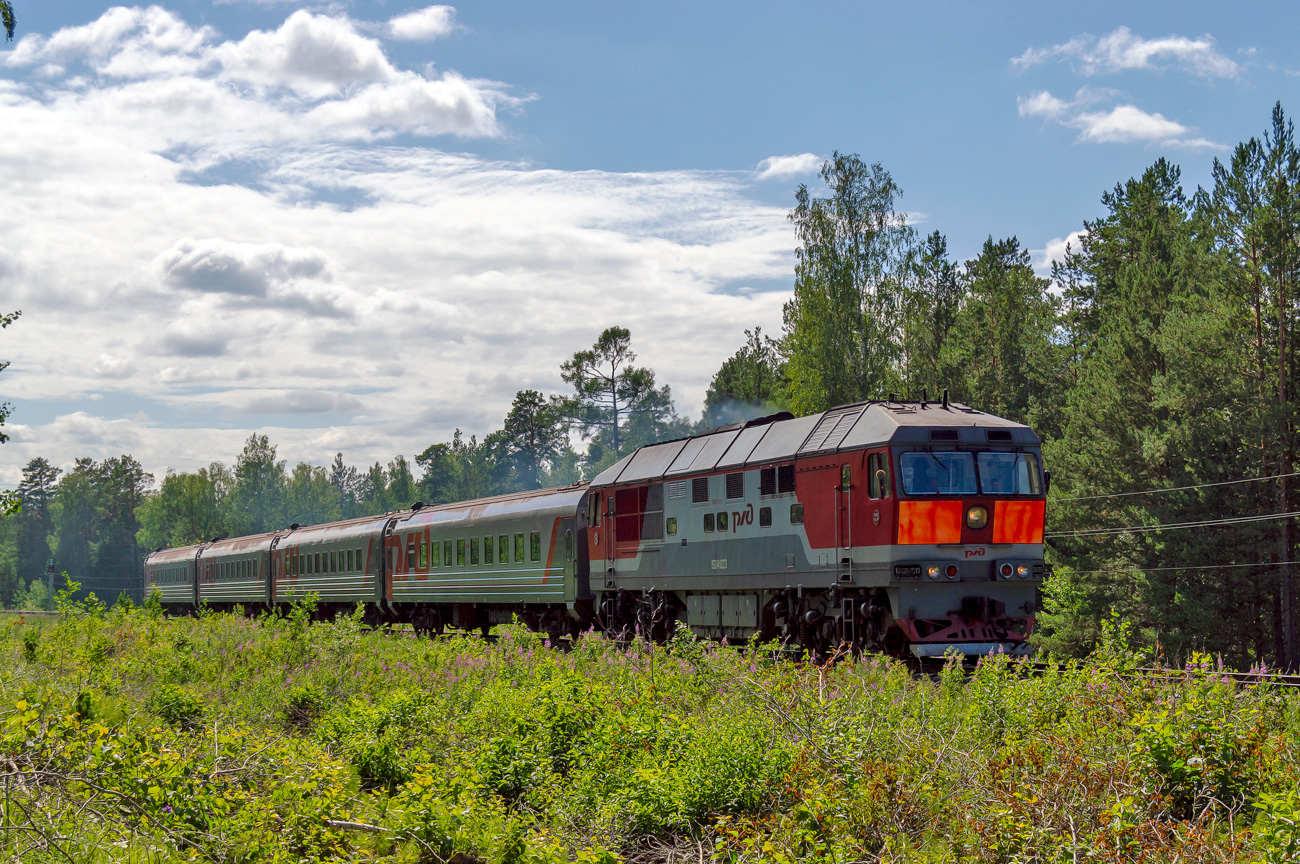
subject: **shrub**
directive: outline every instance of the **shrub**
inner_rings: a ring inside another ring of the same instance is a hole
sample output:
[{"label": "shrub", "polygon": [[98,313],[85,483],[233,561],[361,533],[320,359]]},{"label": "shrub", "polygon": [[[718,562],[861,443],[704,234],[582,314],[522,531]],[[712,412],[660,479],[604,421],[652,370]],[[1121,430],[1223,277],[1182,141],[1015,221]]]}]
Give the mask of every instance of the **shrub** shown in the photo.
[{"label": "shrub", "polygon": [[314,684],[296,685],[290,692],[281,715],[284,725],[291,730],[304,731],[309,730],[324,710],[326,703],[326,698],[322,689]]},{"label": "shrub", "polygon": [[203,704],[196,695],[185,689],[169,683],[164,683],[157,686],[149,695],[146,701],[146,706],[149,711],[169,724],[183,728],[188,728],[194,725],[204,714]]}]

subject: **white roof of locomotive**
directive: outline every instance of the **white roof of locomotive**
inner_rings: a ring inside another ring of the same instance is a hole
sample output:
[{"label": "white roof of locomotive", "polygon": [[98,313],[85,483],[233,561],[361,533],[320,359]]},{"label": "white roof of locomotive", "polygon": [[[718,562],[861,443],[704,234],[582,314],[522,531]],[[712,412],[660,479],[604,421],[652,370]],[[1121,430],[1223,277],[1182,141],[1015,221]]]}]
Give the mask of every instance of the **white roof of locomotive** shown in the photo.
[{"label": "white roof of locomotive", "polygon": [[884,444],[931,444],[930,430],[939,427],[957,430],[957,444],[987,444],[986,429],[1005,430],[1011,436],[996,443],[1034,446],[1041,442],[1031,428],[957,403],[871,401],[833,408],[825,412],[796,418],[786,412],[718,428],[697,436],[644,446],[606,469],[591,482],[593,486],[619,485],[770,463],[802,456],[867,448]]}]

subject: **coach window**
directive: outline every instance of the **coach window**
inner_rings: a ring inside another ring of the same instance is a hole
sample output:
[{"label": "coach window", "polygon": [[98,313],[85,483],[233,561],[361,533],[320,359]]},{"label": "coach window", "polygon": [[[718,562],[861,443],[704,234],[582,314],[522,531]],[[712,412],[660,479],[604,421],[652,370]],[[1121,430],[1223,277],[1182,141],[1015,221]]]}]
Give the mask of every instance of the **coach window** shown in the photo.
[{"label": "coach window", "polygon": [[524,563],[524,534],[517,532],[514,536],[514,563]]},{"label": "coach window", "polygon": [[677,517],[669,517],[666,521],[666,532],[668,536],[675,536],[677,533]]},{"label": "coach window", "polygon": [[540,532],[531,532],[530,537],[530,560],[534,562],[541,562],[541,536]]},{"label": "coach window", "polygon": [[728,513],[725,511],[721,511],[717,513],[716,520],[716,527],[719,532],[726,532],[728,529]]},{"label": "coach window", "polygon": [[493,538],[490,536],[483,538],[483,552],[485,565],[490,565],[495,563],[494,556],[494,551]]},{"label": "coach window", "polygon": [[457,566],[464,566],[466,559],[466,544],[465,539],[461,538],[456,540],[456,560]]},{"label": "coach window", "polygon": [[449,539],[443,541],[443,566],[452,567],[453,559],[453,542]]},{"label": "coach window", "polygon": [[330,572],[335,573],[340,572],[340,560],[339,562],[340,554],[336,551],[330,551]]},{"label": "coach window", "polygon": [[804,520],[804,508],[802,503],[791,504],[790,513],[790,518],[791,524],[802,524]]},{"label": "coach window", "polygon": [[729,499],[738,499],[744,497],[744,472],[731,473],[726,475],[726,497]]},{"label": "coach window", "polygon": [[501,564],[507,564],[509,560],[509,548],[508,535],[502,534],[498,536],[498,544],[497,548],[498,554],[498,562]]},{"label": "coach window", "polygon": [[714,517],[714,513],[705,513],[703,517],[703,530],[707,533],[713,533],[715,529]]},{"label": "coach window", "polygon": [[356,563],[358,572],[364,572],[365,568],[365,558],[364,560],[362,549],[358,548],[355,552]]},{"label": "coach window", "polygon": [[771,507],[761,507],[759,511],[759,527],[771,527],[772,523],[772,511]]},{"label": "coach window", "polygon": [[416,544],[414,540],[409,540],[406,549],[406,570],[409,571],[415,569],[417,560]]},{"label": "coach window", "polygon": [[479,538],[475,537],[470,539],[470,565],[477,566],[480,562]]}]

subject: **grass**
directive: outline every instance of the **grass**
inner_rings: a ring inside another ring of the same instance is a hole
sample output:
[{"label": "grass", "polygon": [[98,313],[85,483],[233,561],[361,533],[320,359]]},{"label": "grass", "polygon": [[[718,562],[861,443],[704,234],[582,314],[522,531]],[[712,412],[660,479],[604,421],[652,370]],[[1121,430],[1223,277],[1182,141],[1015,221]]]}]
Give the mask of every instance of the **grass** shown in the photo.
[{"label": "grass", "polygon": [[1288,861],[1300,854],[1300,693],[1221,680],[1213,665],[1199,658],[1181,683],[1143,679],[1119,639],[1093,660],[1035,675],[1014,660],[987,659],[971,674],[952,664],[935,680],[914,678],[903,664],[872,656],[821,667],[776,660],[756,646],[723,647],[680,636],[669,645],[616,646],[591,633],[563,652],[521,628],[505,628],[496,644],[466,637],[432,641],[367,633],[356,618],[309,625],[305,608],[283,617],[166,618],[149,610],[117,608],[51,619],[0,617],[0,860],[31,862],[286,862],[387,860],[413,862],[690,861],[1159,862]]}]

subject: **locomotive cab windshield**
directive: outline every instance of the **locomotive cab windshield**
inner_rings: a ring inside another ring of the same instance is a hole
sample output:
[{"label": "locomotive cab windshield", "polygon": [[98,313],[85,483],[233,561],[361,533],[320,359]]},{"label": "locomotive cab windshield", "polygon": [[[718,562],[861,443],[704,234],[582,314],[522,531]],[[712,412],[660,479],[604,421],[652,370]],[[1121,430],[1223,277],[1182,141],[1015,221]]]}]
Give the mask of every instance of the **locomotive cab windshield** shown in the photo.
[{"label": "locomotive cab windshield", "polygon": [[1015,495],[1042,496],[1042,476],[1038,455],[1029,452],[984,451],[980,452],[917,450],[900,453],[900,476],[904,493],[910,496],[964,496],[979,493],[987,495]]}]

